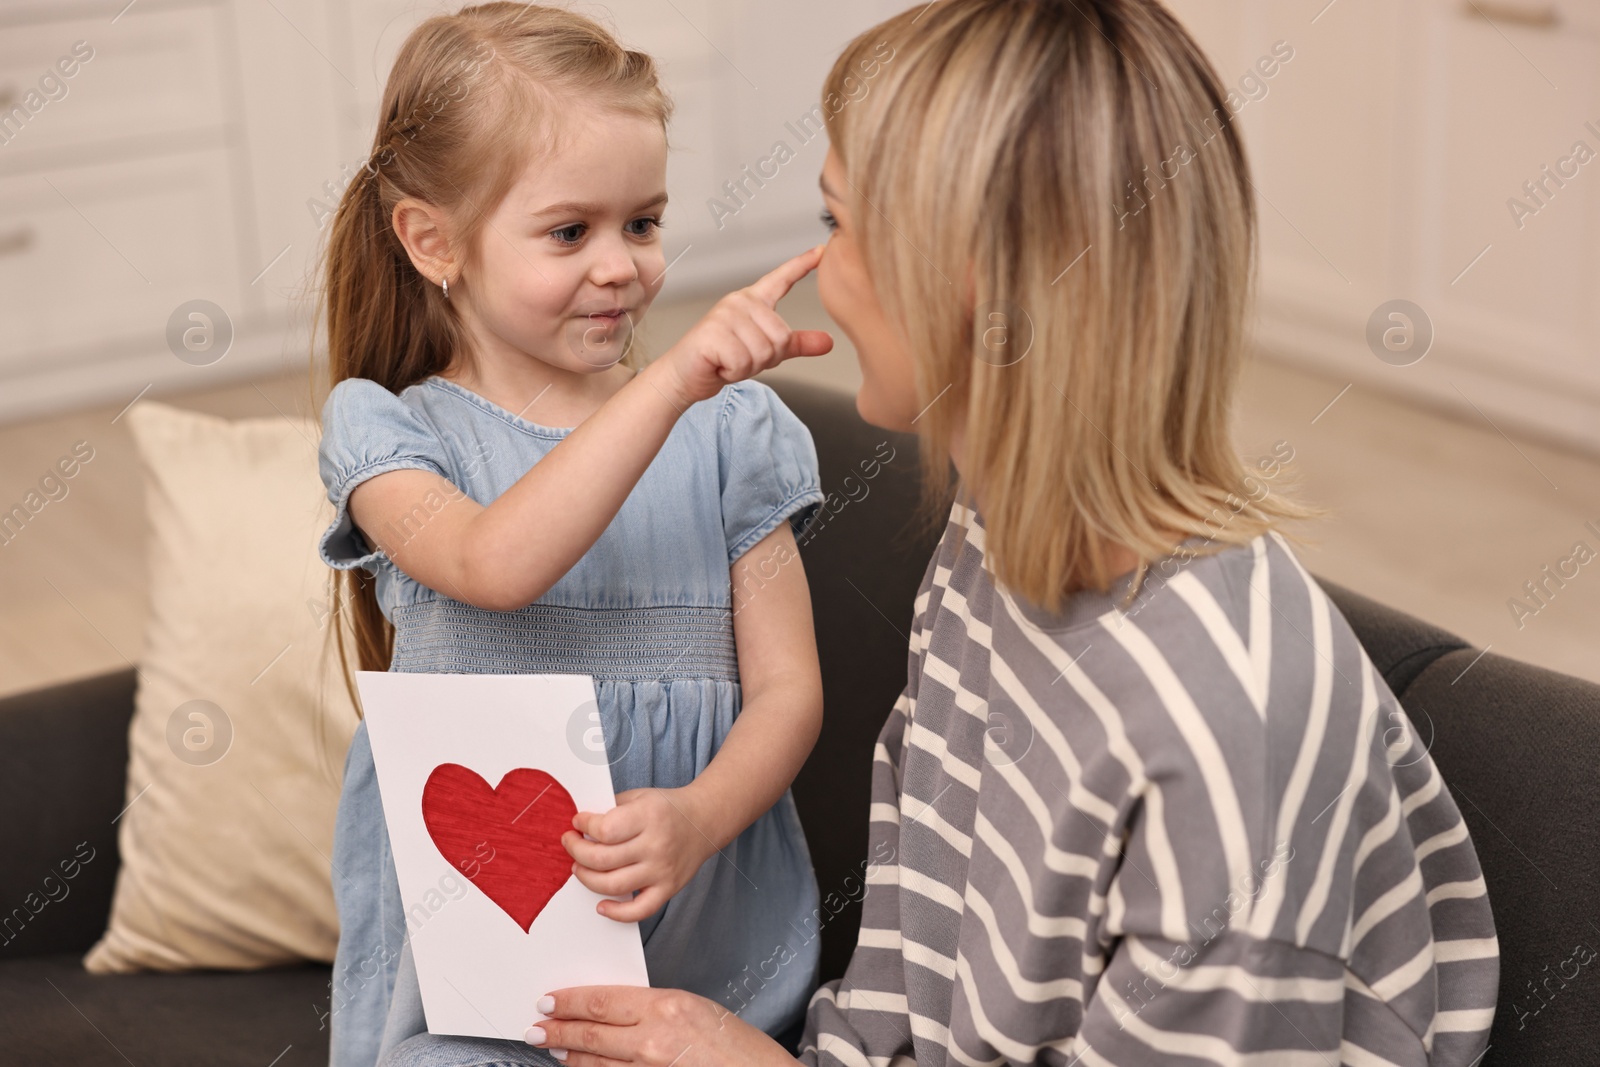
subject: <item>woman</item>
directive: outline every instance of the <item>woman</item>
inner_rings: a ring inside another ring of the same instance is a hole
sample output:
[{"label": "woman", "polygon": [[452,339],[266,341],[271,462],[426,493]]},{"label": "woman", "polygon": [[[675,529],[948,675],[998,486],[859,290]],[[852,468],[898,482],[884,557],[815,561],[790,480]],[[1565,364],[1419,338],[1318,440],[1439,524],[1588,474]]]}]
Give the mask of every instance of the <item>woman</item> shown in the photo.
[{"label": "woman", "polygon": [[[1460,814],[1382,677],[1275,527],[1307,513],[1269,486],[1276,458],[1250,473],[1230,448],[1229,410],[1240,357],[1254,241],[1252,185],[1220,85],[1192,40],[1153,0],[944,0],[889,19],[848,46],[824,86],[829,94],[883,41],[893,47],[868,96],[831,116],[822,188],[836,228],[818,275],[824,305],[856,345],[864,377],[856,405],[870,423],[920,432],[927,456],[951,455],[962,491],[917,597],[906,688],[879,736],[871,814],[873,856],[891,856],[869,880],[859,941],[846,975],[813,995],[799,1053],[806,1064],[1472,1064],[1485,1049],[1498,985],[1497,943],[1479,866]],[[713,1003],[678,991],[586,987],[542,998],[529,1043],[567,1050],[567,1064],[739,1065],[792,1063],[784,1048]],[[996,713],[1015,730],[1010,744],[984,742]],[[927,463],[931,491],[939,491],[943,464]]]}]

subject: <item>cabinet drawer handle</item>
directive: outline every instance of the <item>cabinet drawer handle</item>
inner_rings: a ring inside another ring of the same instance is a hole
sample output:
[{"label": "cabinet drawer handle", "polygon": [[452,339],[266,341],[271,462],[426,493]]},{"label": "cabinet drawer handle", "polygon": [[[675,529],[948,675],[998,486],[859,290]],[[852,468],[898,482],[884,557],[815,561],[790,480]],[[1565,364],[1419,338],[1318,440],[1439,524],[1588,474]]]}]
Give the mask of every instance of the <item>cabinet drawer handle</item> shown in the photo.
[{"label": "cabinet drawer handle", "polygon": [[0,256],[19,254],[26,251],[34,244],[35,230],[33,226],[25,224],[9,232],[0,235]]},{"label": "cabinet drawer handle", "polygon": [[1462,14],[1480,17],[1488,21],[1508,24],[1531,29],[1556,29],[1562,22],[1558,8],[1553,4],[1536,7],[1500,0],[1463,0]]}]

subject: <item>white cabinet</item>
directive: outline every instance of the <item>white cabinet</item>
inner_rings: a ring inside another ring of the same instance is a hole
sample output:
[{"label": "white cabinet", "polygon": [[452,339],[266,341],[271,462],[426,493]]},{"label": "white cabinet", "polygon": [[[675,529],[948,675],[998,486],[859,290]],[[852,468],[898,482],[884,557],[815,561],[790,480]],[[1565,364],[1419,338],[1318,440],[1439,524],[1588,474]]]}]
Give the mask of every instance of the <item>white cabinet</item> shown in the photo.
[{"label": "white cabinet", "polygon": [[[1277,41],[1288,42],[1296,55],[1239,114],[1255,176],[1262,227],[1258,342],[1264,351],[1353,381],[1403,394],[1592,451],[1600,451],[1600,0],[1271,0],[1176,0],[1172,5],[1231,84]],[[1394,299],[1413,300],[1431,319],[1435,341],[1425,357],[1406,367],[1380,361],[1367,347],[1366,323],[1378,306]],[[1535,214],[1513,209],[1519,199]]]},{"label": "white cabinet", "polygon": [[6,328],[0,335],[0,419],[92,401],[130,400],[145,385],[191,377],[202,370],[178,360],[165,346],[167,319],[181,303],[204,298],[224,307],[246,332],[262,317],[266,304],[247,300],[242,273],[250,218],[236,136],[235,87],[225,71],[233,42],[224,5],[192,2],[133,6],[104,3],[0,3],[0,303]]},{"label": "white cabinet", "polygon": [[[1600,96],[1600,0],[1170,0],[1236,96],[1259,197],[1261,260],[1258,341],[1263,350],[1366,385],[1398,391],[1600,451]],[[0,420],[79,404],[130,399],[147,386],[174,387],[304,366],[326,214],[369,150],[383,84],[399,44],[424,17],[459,5],[427,0],[0,0],[0,309]],[[659,60],[677,111],[670,131],[667,298],[740,284],[823,236],[816,183],[828,142],[813,129],[823,76],[850,37],[906,4],[900,0],[615,0],[577,5]],[[236,339],[226,358],[201,368],[176,359],[163,339],[168,315],[188,299],[210,299],[232,317]],[[1403,368],[1376,359],[1365,343],[1368,316],[1390,299],[1414,300],[1431,318],[1436,339],[1426,358]],[[78,42],[94,53],[67,78],[53,76]]]},{"label": "white cabinet", "polygon": [[[420,20],[459,4],[395,0],[0,0],[0,103],[24,110],[0,135],[0,298],[7,328],[0,338],[0,422],[90,403],[125,403],[148,389],[183,388],[305,367],[328,212],[369,151],[384,83],[398,47]],[[743,283],[822,237],[816,181],[826,150],[826,137],[802,132],[835,54],[854,34],[890,12],[897,4],[825,0],[806,4],[727,0],[618,0],[577,6],[659,60],[676,108],[670,132],[667,297]],[[176,357],[166,345],[167,320],[180,305],[197,298],[219,305],[233,324],[233,347],[217,362],[199,367]],[[58,81],[51,73],[79,41],[92,56]],[[782,166],[762,165],[781,141],[787,148]],[[739,182],[745,195],[730,196],[728,182]],[[767,172],[752,183],[746,166]]]},{"label": "white cabinet", "polygon": [[[148,154],[164,146],[217,138],[229,117],[222,97],[218,42],[223,39],[216,7],[139,11],[137,6],[114,25],[106,17],[65,19],[6,26],[0,36],[0,108],[7,112],[20,105],[29,116],[8,121],[0,156],[0,173],[12,173],[108,153]],[[31,91],[40,94],[36,111],[30,111],[24,100]],[[51,73],[55,83],[40,84]]]},{"label": "white cabinet", "polygon": [[[1445,322],[1459,330],[1452,353],[1463,365],[1487,377],[1503,372],[1529,389],[1565,393],[1600,406],[1600,46],[1596,3],[1527,5],[1528,22],[1488,21],[1445,3],[1428,4],[1421,26],[1425,70],[1416,89],[1425,93],[1430,150],[1416,154],[1409,187],[1419,229],[1417,270],[1423,302],[1435,302]],[[1591,410],[1590,431],[1600,431],[1599,407]]]},{"label": "white cabinet", "polygon": [[11,237],[0,260],[0,314],[8,326],[0,335],[0,380],[46,372],[58,376],[72,368],[86,372],[144,350],[162,348],[168,313],[187,300],[201,296],[229,309],[241,306],[233,230],[234,215],[225,151],[211,149],[124,160],[110,165],[55,168],[47,175],[0,176],[0,233]]}]

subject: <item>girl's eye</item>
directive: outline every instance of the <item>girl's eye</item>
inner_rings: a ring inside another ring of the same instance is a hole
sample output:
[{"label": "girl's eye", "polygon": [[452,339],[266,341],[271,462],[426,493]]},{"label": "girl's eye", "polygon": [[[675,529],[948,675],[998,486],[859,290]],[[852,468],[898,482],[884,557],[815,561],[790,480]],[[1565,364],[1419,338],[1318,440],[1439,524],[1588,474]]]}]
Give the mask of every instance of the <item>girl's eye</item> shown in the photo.
[{"label": "girl's eye", "polygon": [[[629,222],[627,228],[629,233],[637,237],[648,237],[656,229],[661,229],[665,225],[659,217],[642,217]],[[634,228],[639,226],[644,224],[642,229]]]},{"label": "girl's eye", "polygon": [[837,230],[838,224],[836,219],[832,213],[825,209],[820,212],[819,217],[823,224],[830,232]]},{"label": "girl's eye", "polygon": [[550,232],[552,237],[560,244],[568,245],[577,243],[581,239],[586,226],[580,222]]}]

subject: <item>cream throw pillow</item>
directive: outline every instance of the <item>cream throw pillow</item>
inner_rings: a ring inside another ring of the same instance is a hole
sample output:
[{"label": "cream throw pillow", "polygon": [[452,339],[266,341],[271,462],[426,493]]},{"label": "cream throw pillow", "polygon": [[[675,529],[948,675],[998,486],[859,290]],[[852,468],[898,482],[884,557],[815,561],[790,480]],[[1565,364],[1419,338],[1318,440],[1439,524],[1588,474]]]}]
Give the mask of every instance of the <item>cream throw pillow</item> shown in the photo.
[{"label": "cream throw pillow", "polygon": [[146,473],[149,607],[129,741],[128,806],[118,822],[121,860],[107,932],[83,959],[88,971],[99,973],[200,968],[247,969],[302,959],[332,961],[338,933],[329,858],[345,750],[357,721],[328,646],[327,569],[316,554],[317,538],[333,517],[317,470],[315,423],[274,417],[231,421],[144,401],[126,413]]}]

